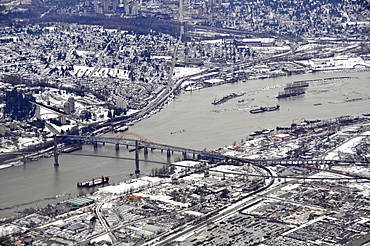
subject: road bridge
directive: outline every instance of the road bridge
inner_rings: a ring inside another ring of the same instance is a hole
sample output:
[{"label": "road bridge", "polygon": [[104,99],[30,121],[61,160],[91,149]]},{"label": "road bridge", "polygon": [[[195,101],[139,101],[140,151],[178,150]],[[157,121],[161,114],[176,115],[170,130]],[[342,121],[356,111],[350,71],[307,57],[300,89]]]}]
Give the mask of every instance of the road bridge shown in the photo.
[{"label": "road bridge", "polygon": [[[126,133],[121,137],[102,137],[82,136],[68,135],[58,137],[70,140],[80,141],[93,143],[95,146],[99,143],[106,143],[115,144],[118,151],[120,145],[133,146],[137,145],[139,149],[144,149],[144,152],[147,152],[149,148],[153,150],[158,149],[163,151],[167,151],[167,155],[170,156],[174,152],[179,152],[184,154],[184,158],[188,154],[192,154],[201,157],[219,160],[224,160],[229,158],[229,157],[214,153],[187,148],[168,145],[157,143],[152,142],[137,134],[131,133]],[[134,138],[124,138],[130,135]]]},{"label": "road bridge", "polygon": [[162,151],[167,151],[167,155],[168,157],[175,152],[179,152],[183,154],[183,158],[186,159],[188,154],[192,154],[194,159],[196,155],[199,158],[205,158],[213,160],[225,160],[228,158],[222,155],[186,148],[156,143],[151,142],[138,134],[132,133],[125,133],[119,135],[115,137],[104,137],[82,136],[71,135],[57,136],[55,137],[54,152],[55,165],[59,165],[58,158],[58,140],[71,140],[75,141],[86,142],[94,144],[94,148],[97,148],[98,143],[106,143],[115,144],[117,152],[121,145],[130,146],[134,146],[135,156],[135,174],[138,176],[140,173],[139,162],[139,149],[144,149],[144,154],[148,154],[148,149],[158,149]]},{"label": "road bridge", "polygon": [[[133,151],[135,151],[135,163],[136,167],[135,174],[140,175],[139,162],[139,149],[144,149],[144,154],[148,154],[148,149],[152,150],[157,149],[162,151],[167,151],[167,157],[171,156],[175,151],[183,154],[183,158],[186,159],[188,154],[192,154],[194,160],[197,155],[197,159],[208,159],[216,161],[224,161],[227,163],[235,165],[242,165],[249,164],[267,170],[269,170],[265,167],[278,165],[285,166],[298,166],[320,170],[324,167],[330,167],[336,165],[368,165],[368,163],[362,162],[361,163],[345,162],[342,160],[309,159],[248,159],[239,157],[227,156],[216,153],[169,145],[151,142],[138,134],[132,133],[124,133],[114,137],[104,137],[86,136],[66,135],[57,137],[60,139],[92,143],[96,148],[99,143],[108,143],[116,145],[116,150],[118,151],[120,145],[130,146],[134,147]],[[56,136],[55,141],[55,145],[54,156],[56,165],[58,165],[58,153],[56,149],[58,140]]]}]

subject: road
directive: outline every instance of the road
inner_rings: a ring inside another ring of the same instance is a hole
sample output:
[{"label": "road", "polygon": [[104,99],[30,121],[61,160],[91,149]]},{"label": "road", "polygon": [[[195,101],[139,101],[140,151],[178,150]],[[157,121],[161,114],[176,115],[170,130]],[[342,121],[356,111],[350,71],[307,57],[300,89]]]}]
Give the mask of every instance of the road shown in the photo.
[{"label": "road", "polygon": [[98,219],[100,223],[104,228],[104,229],[109,236],[112,242],[113,243],[117,241],[117,239],[112,231],[112,230],[106,221],[102,214],[102,207],[104,203],[105,202],[100,202],[96,205],[95,214],[96,214]]},{"label": "road", "polygon": [[267,189],[273,185],[275,179],[270,179],[270,182],[265,186],[251,193],[245,198],[242,199],[234,204],[231,205],[218,211],[214,212],[215,214],[207,218],[203,221],[198,223],[195,225],[187,224],[180,228],[180,230],[173,233],[169,233],[160,237],[160,240],[156,239],[148,242],[142,246],[157,245],[165,245],[172,242],[181,237],[189,233],[193,233],[205,226],[212,224],[216,221],[221,220],[240,210],[242,210],[257,203],[263,199],[258,198],[257,194]]}]

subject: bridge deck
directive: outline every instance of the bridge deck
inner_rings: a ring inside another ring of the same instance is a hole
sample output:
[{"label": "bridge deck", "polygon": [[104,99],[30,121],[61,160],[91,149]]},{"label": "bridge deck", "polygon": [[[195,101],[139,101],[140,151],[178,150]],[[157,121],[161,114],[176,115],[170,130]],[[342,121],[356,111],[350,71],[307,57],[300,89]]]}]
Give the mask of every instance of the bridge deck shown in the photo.
[{"label": "bridge deck", "polygon": [[162,144],[146,141],[134,139],[124,138],[101,137],[83,136],[67,135],[62,137],[72,140],[78,140],[90,142],[96,142],[116,144],[123,145],[135,146],[137,140],[139,148],[148,148],[157,149],[174,152],[179,152],[184,153],[193,154],[210,158],[224,160],[231,160],[258,165],[266,166],[277,165],[287,166],[294,165],[310,166],[325,165],[368,165],[368,162],[351,162],[339,160],[312,159],[251,159],[236,157],[226,156],[216,153],[208,152],[186,148]]}]

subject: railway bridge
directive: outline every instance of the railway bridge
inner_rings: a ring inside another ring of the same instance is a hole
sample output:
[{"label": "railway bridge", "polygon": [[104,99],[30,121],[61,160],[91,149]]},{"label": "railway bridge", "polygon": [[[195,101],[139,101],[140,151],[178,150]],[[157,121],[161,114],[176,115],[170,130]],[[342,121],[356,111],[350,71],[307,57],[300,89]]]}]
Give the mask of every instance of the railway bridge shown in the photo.
[{"label": "railway bridge", "polygon": [[113,137],[84,136],[68,135],[56,136],[54,140],[54,151],[55,165],[59,165],[58,160],[58,141],[63,141],[67,140],[78,141],[81,143],[86,143],[93,144],[95,149],[101,143],[106,144],[104,143],[114,144],[117,152],[122,144],[127,147],[131,146],[135,148],[129,151],[135,151],[135,174],[140,175],[139,160],[139,150],[143,149],[145,154],[147,154],[149,149],[153,150],[156,149],[160,150],[161,152],[166,151],[168,157],[175,152],[182,153],[185,160],[188,154],[192,154],[194,160],[197,156],[198,159],[208,159],[218,161],[225,161],[231,164],[238,165],[248,164],[257,166],[264,169],[268,166],[274,166],[278,165],[285,166],[295,166],[308,167],[316,169],[319,169],[324,166],[328,168],[334,165],[368,165],[368,163],[351,163],[346,161],[336,160],[312,159],[248,159],[239,157],[222,155],[218,153],[197,150],[152,142],[140,135],[135,133],[125,132]]},{"label": "railway bridge", "polygon": [[167,152],[167,156],[170,157],[174,152],[178,152],[182,153],[184,159],[186,159],[188,154],[192,154],[193,158],[198,157],[198,159],[203,158],[215,160],[224,160],[228,159],[227,157],[219,154],[196,150],[188,148],[179,147],[168,145],[156,143],[150,141],[143,137],[138,134],[126,132],[118,135],[114,137],[107,137],[85,136],[67,135],[55,136],[54,141],[54,155],[55,165],[59,165],[58,157],[59,153],[58,148],[58,142],[67,140],[78,141],[82,144],[83,143],[89,143],[94,145],[94,148],[97,148],[99,143],[104,143],[114,144],[116,151],[119,151],[121,145],[129,147],[130,145],[135,148],[129,151],[135,151],[135,174],[138,175],[140,174],[139,163],[139,150],[144,148],[144,154],[147,154],[149,149],[153,150],[156,149]]}]

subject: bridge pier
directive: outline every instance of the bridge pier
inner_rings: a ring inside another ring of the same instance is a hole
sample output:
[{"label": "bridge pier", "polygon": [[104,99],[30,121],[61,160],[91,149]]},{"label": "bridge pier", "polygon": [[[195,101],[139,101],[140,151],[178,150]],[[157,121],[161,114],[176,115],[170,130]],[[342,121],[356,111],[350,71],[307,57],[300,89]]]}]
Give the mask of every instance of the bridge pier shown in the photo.
[{"label": "bridge pier", "polygon": [[57,139],[56,135],[54,135],[54,166],[59,166],[58,155],[60,154],[58,154]]},{"label": "bridge pier", "polygon": [[135,172],[136,177],[138,177],[140,175],[139,162],[139,151],[138,140],[135,140],[135,169],[136,167]]},{"label": "bridge pier", "polygon": [[96,140],[94,143],[94,149],[95,151],[98,147],[98,142]]},{"label": "bridge pier", "polygon": [[167,150],[167,157],[170,157],[171,155],[171,154],[170,150]]},{"label": "bridge pier", "polygon": [[146,147],[144,147],[144,155],[147,155],[148,153],[148,148]]},{"label": "bridge pier", "polygon": [[187,157],[187,153],[185,152],[181,153],[183,154],[183,159],[186,159]]},{"label": "bridge pier", "polygon": [[115,145],[115,150],[118,151],[119,151],[120,147],[118,143]]}]

